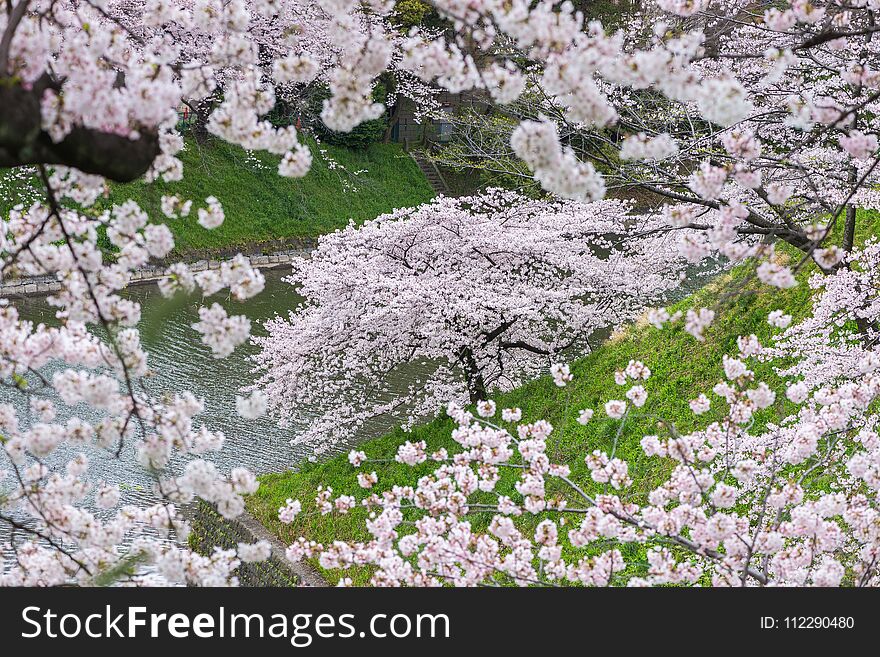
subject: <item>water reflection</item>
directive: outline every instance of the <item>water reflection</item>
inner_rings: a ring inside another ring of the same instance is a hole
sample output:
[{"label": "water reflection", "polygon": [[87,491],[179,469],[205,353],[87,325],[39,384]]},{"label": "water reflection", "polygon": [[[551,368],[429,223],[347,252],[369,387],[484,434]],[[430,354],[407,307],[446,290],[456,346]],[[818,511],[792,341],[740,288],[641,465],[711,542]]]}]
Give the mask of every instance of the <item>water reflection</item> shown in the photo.
[{"label": "water reflection", "polygon": [[[281,429],[270,419],[246,420],[236,415],[234,403],[236,392],[252,380],[248,358],[257,349],[249,343],[241,346],[226,359],[213,359],[210,349],[199,342],[199,335],[190,327],[197,320],[201,299],[165,300],[153,285],[131,287],[128,294],[142,304],[141,338],[152,374],[144,382],[152,393],[188,390],[205,400],[205,411],[196,419],[212,428],[225,432],[226,442],[223,451],[212,457],[224,471],[238,463],[262,472],[285,469],[307,456],[301,447],[298,452],[288,444],[296,427]],[[291,286],[281,280],[289,269],[266,270],[266,289],[264,293],[244,303],[220,299],[230,313],[245,314],[251,319],[254,335],[263,333],[262,322],[276,313],[284,314],[302,300]],[[13,301],[24,319],[51,324],[57,323],[53,309],[41,298]],[[121,457],[126,466],[122,468],[105,454],[88,454],[109,462],[105,476],[111,477],[111,470],[123,470],[115,476],[131,484],[149,482],[149,476],[136,466],[128,467],[125,449]],[[5,389],[0,395],[26,412],[20,393]],[[89,408],[74,409],[80,416],[89,417]],[[49,366],[43,374],[50,376],[58,366]],[[92,470],[100,464],[92,457]]]}]

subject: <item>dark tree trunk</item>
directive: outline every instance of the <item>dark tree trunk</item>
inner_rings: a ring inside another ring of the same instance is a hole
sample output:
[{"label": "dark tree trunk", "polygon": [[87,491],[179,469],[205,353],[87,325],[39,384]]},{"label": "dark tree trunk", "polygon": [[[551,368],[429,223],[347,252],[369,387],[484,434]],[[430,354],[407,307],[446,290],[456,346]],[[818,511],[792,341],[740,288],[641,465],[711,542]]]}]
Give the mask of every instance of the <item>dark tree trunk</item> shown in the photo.
[{"label": "dark tree trunk", "polygon": [[[856,206],[849,203],[846,207],[846,214],[842,249],[848,253],[853,249],[855,238],[856,216]],[[858,180],[858,173],[856,167],[850,167],[848,177],[849,184],[854,187]]]},{"label": "dark tree trunk", "polygon": [[209,136],[207,125],[213,106],[213,101],[206,99],[193,104],[187,103],[193,112],[194,120],[191,129],[192,134],[198,143],[203,144],[208,140]]},{"label": "dark tree trunk", "polygon": [[855,206],[850,204],[846,208],[846,217],[843,241],[843,250],[849,253],[853,249],[855,237],[856,215],[856,210]]},{"label": "dark tree trunk", "polygon": [[58,90],[58,85],[48,74],[44,74],[25,90],[18,80],[0,76],[0,167],[15,167],[25,165],[63,165],[77,168],[83,172],[100,175],[118,182],[127,182],[137,179],[146,172],[159,152],[159,140],[156,130],[140,130],[140,139],[132,140],[126,136],[103,132],[77,125],[60,141],[56,142],[42,129],[41,100],[47,89]]},{"label": "dark tree trunk", "polygon": [[470,401],[473,404],[487,399],[487,392],[483,375],[477,364],[473,351],[470,347],[466,347],[461,350],[460,358],[466,378]]}]

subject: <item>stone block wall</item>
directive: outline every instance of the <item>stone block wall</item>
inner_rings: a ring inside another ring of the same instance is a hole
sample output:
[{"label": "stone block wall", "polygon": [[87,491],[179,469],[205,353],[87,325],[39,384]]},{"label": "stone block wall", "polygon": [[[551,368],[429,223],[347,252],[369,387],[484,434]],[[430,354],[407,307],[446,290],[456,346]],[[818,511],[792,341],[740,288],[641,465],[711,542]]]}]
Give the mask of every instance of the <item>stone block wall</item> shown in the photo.
[{"label": "stone block wall", "polygon": [[[32,277],[15,278],[0,282],[0,297],[17,298],[46,295],[59,291],[62,285],[52,276],[34,276]],[[254,267],[261,269],[269,269],[290,264],[294,259],[308,255],[315,243],[300,240],[296,247],[283,250],[256,250],[246,253]],[[136,285],[154,283],[163,277],[168,266],[177,260],[171,258],[156,264],[151,264],[132,272],[129,285]],[[185,261],[194,272],[210,269],[219,269],[223,260],[233,257],[239,251],[235,249],[225,249],[216,251],[204,251],[202,259]],[[269,244],[273,247],[285,246],[290,243],[283,240],[277,240]]]}]

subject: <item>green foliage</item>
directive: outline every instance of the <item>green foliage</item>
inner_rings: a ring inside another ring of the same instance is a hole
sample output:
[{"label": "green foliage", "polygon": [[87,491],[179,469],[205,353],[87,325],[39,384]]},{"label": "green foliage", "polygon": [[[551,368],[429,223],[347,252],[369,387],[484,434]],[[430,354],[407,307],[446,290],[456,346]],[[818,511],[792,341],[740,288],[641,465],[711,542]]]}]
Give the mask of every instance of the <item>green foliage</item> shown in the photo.
[{"label": "green foliage", "polygon": [[91,582],[91,586],[102,587],[115,586],[119,581],[129,579],[135,575],[139,566],[147,562],[147,555],[142,553],[137,553],[123,558],[116,564],[110,568],[100,572],[95,576]]},{"label": "green foliage", "polygon": [[354,149],[362,149],[382,141],[388,126],[388,119],[384,116],[380,118],[363,122],[348,133],[330,131],[322,126],[321,131],[321,138],[326,143]]},{"label": "green foliage", "polygon": [[410,28],[421,25],[427,16],[434,11],[430,5],[420,0],[399,0],[395,5],[392,15],[392,19],[395,25],[403,32],[408,32]]},{"label": "green foliage", "polygon": [[[475,187],[498,187],[517,190],[529,196],[538,197],[547,195],[532,177],[528,167],[509,150],[510,136],[519,121],[496,108],[487,113],[463,106],[457,113],[456,129],[450,142],[439,145],[432,156],[438,164],[469,181]],[[478,143],[485,153],[494,153],[493,157],[482,158],[474,155],[473,143]]]},{"label": "green foliage", "polygon": [[445,31],[451,27],[450,21],[442,17],[432,5],[424,0],[398,0],[391,15],[391,23],[402,33],[408,33],[412,27],[417,27]]},{"label": "green foliage", "polygon": [[290,104],[279,98],[276,102],[273,108],[264,118],[270,122],[274,127],[282,127],[295,125],[296,118]]},{"label": "green foliage", "polygon": [[18,167],[10,169],[0,169],[0,212],[4,216],[16,205],[27,207],[41,198],[42,187],[35,167]]},{"label": "green foliage", "polygon": [[623,27],[628,17],[642,9],[642,0],[575,0],[574,5],[576,9],[583,12],[586,21],[600,20],[609,33]]},{"label": "green foliage", "polygon": [[[387,114],[376,119],[363,122],[348,133],[331,131],[319,119],[316,123],[315,130],[320,139],[325,143],[352,149],[364,149],[373,144],[382,142],[389,125],[389,120]],[[329,90],[325,89],[314,96],[312,110],[316,116],[320,114],[321,104],[325,98],[329,98]],[[375,102],[384,103],[387,95],[384,85],[378,84],[374,87],[373,98]]]}]

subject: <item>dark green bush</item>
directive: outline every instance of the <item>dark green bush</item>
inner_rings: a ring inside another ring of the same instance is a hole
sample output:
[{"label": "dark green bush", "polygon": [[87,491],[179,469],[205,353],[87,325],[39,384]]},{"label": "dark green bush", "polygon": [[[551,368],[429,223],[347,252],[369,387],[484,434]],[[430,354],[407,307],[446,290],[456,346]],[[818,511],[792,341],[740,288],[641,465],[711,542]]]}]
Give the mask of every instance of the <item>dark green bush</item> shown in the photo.
[{"label": "dark green bush", "polygon": [[[388,117],[386,113],[378,119],[367,121],[357,126],[350,133],[336,132],[328,129],[318,117],[315,127],[315,131],[320,140],[326,143],[354,149],[363,149],[374,143],[382,142],[389,124]],[[374,88],[373,99],[377,102],[385,102],[386,91],[383,85],[378,85]],[[314,101],[317,105],[315,115],[319,116],[322,102],[325,98],[329,98],[329,89],[323,93],[317,94]]]}]

